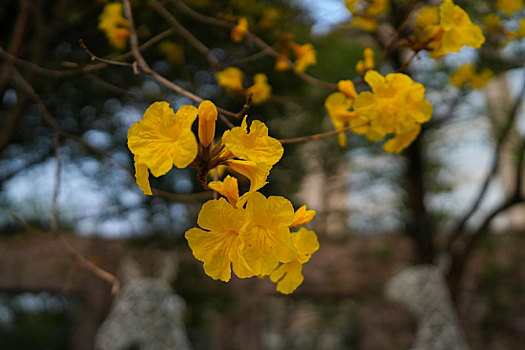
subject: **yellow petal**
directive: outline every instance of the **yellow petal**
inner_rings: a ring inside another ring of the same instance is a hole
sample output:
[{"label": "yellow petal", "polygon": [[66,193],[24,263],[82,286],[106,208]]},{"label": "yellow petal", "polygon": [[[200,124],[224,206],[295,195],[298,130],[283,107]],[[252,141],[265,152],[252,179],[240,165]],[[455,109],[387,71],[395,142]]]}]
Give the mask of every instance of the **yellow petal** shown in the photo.
[{"label": "yellow petal", "polygon": [[302,205],[294,214],[294,220],[290,227],[296,227],[305,225],[311,221],[316,214],[317,213],[313,210],[307,210],[306,205]]},{"label": "yellow petal", "polygon": [[351,80],[340,80],[338,83],[338,90],[345,94],[347,97],[353,100],[357,97],[357,95],[354,84]]},{"label": "yellow petal", "polygon": [[149,174],[148,167],[143,163],[138,162],[139,157],[135,157],[134,166],[135,164],[135,175],[136,181],[139,187],[144,193],[148,195],[152,195],[152,193],[149,181]]},{"label": "yellow petal", "polygon": [[290,294],[297,289],[297,288],[304,280],[302,273],[302,264],[295,260],[288,263],[286,263],[280,266],[275,270],[274,270],[270,276],[271,282],[277,283],[276,290],[284,294]]},{"label": "yellow petal", "polygon": [[383,148],[386,152],[393,153],[399,153],[411,144],[416,138],[420,132],[422,126],[418,125],[411,130],[407,132],[402,134],[398,134],[393,138],[389,140],[384,144]]},{"label": "yellow petal", "polygon": [[229,167],[234,171],[248,178],[250,182],[250,192],[256,191],[264,186],[268,183],[266,180],[269,174],[269,172],[272,166],[262,163],[257,163],[252,161],[236,160],[230,160],[225,164]]},{"label": "yellow petal", "polygon": [[242,82],[243,78],[243,72],[239,68],[233,67],[229,67],[225,69],[216,73],[215,75],[219,85],[224,88],[229,92],[236,92],[243,91],[243,86]]},{"label": "yellow petal", "polygon": [[245,93],[247,97],[251,95],[251,102],[254,104],[260,104],[266,101],[270,98],[272,89],[270,85],[267,82],[267,77],[264,73],[259,73],[254,76],[254,85],[248,88]]},{"label": "yellow petal", "polygon": [[304,264],[309,260],[312,254],[318,250],[320,246],[315,232],[304,228],[300,228],[299,231],[292,233],[293,240],[298,253],[298,261]]},{"label": "yellow petal", "polygon": [[235,208],[237,208],[237,201],[239,200],[239,196],[238,183],[236,178],[228,175],[223,181],[214,181],[209,183],[208,186],[215,191],[226,197],[229,203]]}]

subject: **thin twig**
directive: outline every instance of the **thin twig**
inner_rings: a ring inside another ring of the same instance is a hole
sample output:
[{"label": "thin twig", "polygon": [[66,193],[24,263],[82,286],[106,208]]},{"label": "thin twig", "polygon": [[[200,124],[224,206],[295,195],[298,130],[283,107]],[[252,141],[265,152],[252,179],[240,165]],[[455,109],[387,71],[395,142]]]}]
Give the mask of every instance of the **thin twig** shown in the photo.
[{"label": "thin twig", "polygon": [[518,111],[525,96],[525,83],[524,81],[520,94],[511,109],[507,120],[500,133],[496,141],[496,145],[493,156],[492,165],[484,180],[476,197],[469,209],[461,218],[455,226],[455,228],[449,236],[447,243],[447,250],[451,250],[454,243],[461,235],[463,232],[467,222],[477,210],[484,198],[490,183],[495,176],[496,176],[500,158],[501,151],[508,134],[512,128],[517,117]]},{"label": "thin twig", "polygon": [[86,45],[83,40],[84,39],[79,39],[79,44],[82,49],[90,56],[91,61],[98,61],[104,63],[108,65],[120,66],[124,67],[128,67],[132,68],[133,64],[131,63],[112,60],[107,59],[99,57],[98,57],[91,52]]},{"label": "thin twig", "polygon": [[388,56],[393,48],[401,33],[407,23],[409,18],[415,7],[419,1],[420,0],[413,0],[406,12],[394,35],[390,41],[387,45],[381,57],[377,63],[376,62],[376,67],[379,67],[381,64]]},{"label": "thin twig", "polygon": [[339,133],[349,131],[357,127],[364,126],[368,124],[368,122],[367,122],[362,125],[356,126],[350,126],[337,130],[330,131],[328,132],[311,135],[302,137],[286,139],[280,139],[279,141],[283,144],[288,144],[299,143],[308,141],[315,140],[332,136],[339,134]]},{"label": "thin twig", "polygon": [[[254,33],[247,31],[246,36],[251,41],[257,46],[269,55],[276,59],[283,60],[294,72],[298,77],[307,82],[316,85],[332,90],[337,90],[337,84],[326,82],[318,79],[306,73],[295,70],[295,64],[285,57]],[[176,5],[179,9],[200,22],[229,29],[233,28],[235,24],[222,20],[200,14],[189,7],[181,0],[171,0],[172,3]]]},{"label": "thin twig", "polygon": [[52,218],[51,223],[51,233],[55,234],[59,234],[59,220],[58,199],[60,190],[61,174],[60,144],[59,134],[60,133],[56,132],[54,138],[55,158],[56,164],[55,175],[55,179],[53,194],[52,199],[51,214]]},{"label": "thin twig", "polygon": [[[132,53],[137,62],[138,67],[146,74],[151,76],[153,79],[177,93],[182,95],[197,103],[201,103],[204,99],[186,90],[157,73],[150,67],[142,55],[139,49],[138,39],[134,23],[131,7],[129,0],[123,0],[124,7],[124,11],[129,23],[130,35],[129,39]],[[218,112],[228,116],[236,118],[236,113],[217,107]]]},{"label": "thin twig", "polygon": [[218,69],[222,66],[220,63],[210,50],[210,49],[206,46],[182,25],[179,22],[172,14],[168,12],[166,8],[157,0],[149,0],[153,5],[154,9],[169,23],[170,23],[177,32],[182,37],[200,53],[205,57],[213,68]]}]

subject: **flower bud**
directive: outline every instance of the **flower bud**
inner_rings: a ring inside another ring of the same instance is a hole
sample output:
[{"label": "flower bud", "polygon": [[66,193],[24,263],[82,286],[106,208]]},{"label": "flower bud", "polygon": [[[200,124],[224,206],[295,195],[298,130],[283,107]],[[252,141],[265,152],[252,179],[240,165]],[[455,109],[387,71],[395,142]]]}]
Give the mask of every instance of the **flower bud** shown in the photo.
[{"label": "flower bud", "polygon": [[201,103],[198,108],[198,116],[199,120],[198,127],[198,134],[200,142],[203,146],[209,146],[212,142],[215,134],[216,122],[218,113],[216,108],[214,104],[210,101],[206,100]]}]

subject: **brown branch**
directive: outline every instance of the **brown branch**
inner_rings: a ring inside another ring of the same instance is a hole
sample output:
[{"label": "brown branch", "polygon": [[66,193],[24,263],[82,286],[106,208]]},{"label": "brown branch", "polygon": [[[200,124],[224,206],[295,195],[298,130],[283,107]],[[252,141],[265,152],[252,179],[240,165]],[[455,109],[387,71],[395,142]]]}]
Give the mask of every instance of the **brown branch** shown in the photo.
[{"label": "brown branch", "polygon": [[[462,234],[465,228],[467,222],[477,210],[485,197],[490,183],[495,176],[496,176],[501,154],[501,151],[508,134],[512,128],[516,120],[519,108],[525,96],[525,84],[524,82],[520,94],[511,109],[507,120],[500,133],[497,138],[491,167],[485,178],[475,199],[470,207],[458,222],[450,235],[446,247],[448,251],[451,251],[453,245]],[[515,186],[519,189],[522,186]]]},{"label": "brown branch", "polygon": [[394,35],[390,41],[387,45],[384,52],[379,60],[376,64],[376,67],[379,67],[381,64],[388,56],[392,50],[402,31],[406,25],[411,14],[415,8],[419,0],[413,0],[410,5],[400,23]]},{"label": "brown branch", "polygon": [[105,64],[109,65],[127,67],[133,67],[133,64],[131,63],[124,62],[106,59],[104,58],[98,57],[91,52],[86,45],[83,40],[84,39],[79,39],[79,44],[82,49],[90,56],[91,61],[98,61]]},{"label": "brown branch", "polygon": [[[0,56],[39,75],[44,75],[58,78],[74,76],[79,74],[88,73],[108,67],[110,65],[106,63],[91,64],[86,66],[81,66],[76,63],[73,64],[80,67],[68,70],[55,70],[46,68],[38,65],[32,62],[21,59],[10,53],[5,51],[1,46],[0,48]],[[175,30],[169,29],[154,36],[139,47],[139,51],[143,51],[172,34]],[[111,62],[121,61],[133,56],[131,51],[124,54],[114,57]]]},{"label": "brown branch", "polygon": [[302,137],[285,139],[280,139],[279,141],[283,144],[289,144],[305,142],[319,139],[336,135],[340,133],[340,132],[344,132],[349,131],[356,127],[363,126],[368,124],[368,122],[362,125],[350,127],[350,126],[343,128],[339,130],[335,130],[323,133],[316,134]]},{"label": "brown branch", "polygon": [[[276,59],[283,60],[294,72],[297,76],[308,83],[320,86],[332,90],[337,90],[337,84],[326,82],[318,79],[306,73],[296,71],[294,63],[287,58],[281,55],[280,53],[254,33],[248,31],[245,36],[252,41],[257,46],[269,55]],[[229,29],[233,28],[235,24],[222,20],[200,14],[189,7],[181,0],[171,0],[171,2],[177,6],[183,12],[200,22]]]},{"label": "brown branch", "polygon": [[155,0],[149,0],[153,5],[154,9],[169,23],[170,23],[177,32],[182,37],[191,45],[202,55],[205,57],[213,68],[218,69],[222,66],[217,59],[211,52],[209,48],[207,47],[200,41],[190,32],[186,28],[180,24],[174,16],[170,13],[167,10],[159,1]]},{"label": "brown branch", "polygon": [[[129,23],[130,35],[129,39],[132,54],[137,62],[138,67],[146,74],[150,76],[155,80],[175,92],[186,97],[195,102],[200,103],[204,100],[202,98],[186,90],[157,73],[150,67],[142,55],[139,49],[138,39],[134,23],[131,7],[129,0],[123,0],[124,7],[124,11]],[[216,107],[219,113],[232,117],[237,118],[237,114],[219,107]],[[221,117],[221,121],[227,118]]]}]

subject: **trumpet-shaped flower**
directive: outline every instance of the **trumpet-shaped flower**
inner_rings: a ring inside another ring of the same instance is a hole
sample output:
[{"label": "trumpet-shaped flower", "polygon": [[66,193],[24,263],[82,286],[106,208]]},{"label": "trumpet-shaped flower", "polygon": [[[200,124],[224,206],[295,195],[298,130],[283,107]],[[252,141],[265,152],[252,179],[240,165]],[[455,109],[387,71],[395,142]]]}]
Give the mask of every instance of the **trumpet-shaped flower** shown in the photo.
[{"label": "trumpet-shaped flower", "polygon": [[481,72],[477,73],[474,65],[470,64],[466,64],[459,67],[452,75],[450,79],[451,84],[459,88],[463,88],[469,84],[475,89],[483,88],[489,80],[493,77],[493,72],[487,68],[484,68]]},{"label": "trumpet-shaped flower", "polygon": [[126,45],[127,40],[130,34],[129,23],[122,15],[122,4],[118,2],[108,3],[104,8],[103,11],[99,18],[98,29],[104,31],[111,45],[118,49],[123,49]]},{"label": "trumpet-shaped flower", "polygon": [[242,251],[246,247],[240,237],[240,232],[244,224],[245,214],[243,209],[235,209],[223,198],[216,200],[210,200],[204,204],[199,214],[197,223],[202,229],[196,228],[192,228],[185,233],[185,237],[195,258],[203,262],[205,273],[214,279],[218,279],[226,282],[230,280],[231,276],[231,269],[239,278],[247,278],[254,275],[243,256]]},{"label": "trumpet-shaped flower", "polygon": [[248,20],[244,17],[240,17],[238,21],[238,24],[232,29],[231,34],[231,39],[235,42],[242,42],[245,36],[248,31]]},{"label": "trumpet-shaped flower", "polygon": [[[403,141],[399,140],[384,145],[385,151],[399,152],[412,141],[409,136],[413,136],[415,130],[420,124],[429,120],[432,114],[432,106],[424,97],[425,89],[422,84],[414,82],[409,76],[399,73],[392,73],[383,78],[377,71],[368,71],[363,79],[371,86],[373,92],[360,92],[354,104],[354,110],[358,117],[355,121],[354,132],[367,135],[371,140],[378,140],[390,134],[403,137]],[[363,121],[368,122],[368,125],[363,125]],[[395,143],[395,148],[391,143]]]},{"label": "trumpet-shaped flower", "polygon": [[312,254],[319,249],[319,244],[315,232],[302,228],[297,232],[292,233],[293,241],[297,251],[297,258],[287,263],[281,265],[270,274],[270,280],[275,283],[277,283],[276,290],[284,294],[290,294],[303,282],[304,278],[302,274],[302,264],[308,262]]},{"label": "trumpet-shaped flower", "polygon": [[371,33],[377,29],[378,25],[377,17],[378,17],[389,12],[390,8],[390,0],[346,0],[345,4],[347,8],[353,15],[350,24],[355,27]]},{"label": "trumpet-shaped flower", "polygon": [[291,43],[290,45],[294,54],[297,57],[294,63],[296,72],[304,72],[308,67],[317,63],[316,52],[312,44],[309,43],[301,45],[295,43]]},{"label": "trumpet-shaped flower", "polygon": [[[355,100],[340,92],[336,92],[329,95],[326,99],[324,105],[329,115],[332,122],[337,130],[342,130],[349,124],[351,120],[357,118],[357,114],[350,110]],[[342,147],[346,146],[346,135],[344,131],[341,131],[338,135],[339,144]],[[354,95],[355,89],[353,93],[350,88],[350,95]],[[348,86],[346,86],[344,90],[348,90]]]},{"label": "trumpet-shaped flower", "polygon": [[238,93],[243,91],[243,86],[242,82],[243,78],[243,72],[239,68],[233,67],[229,67],[225,69],[216,73],[216,78],[218,82],[219,86],[225,88],[228,92],[233,93]]},{"label": "trumpet-shaped flower", "polygon": [[179,168],[185,168],[196,158],[198,149],[197,141],[191,129],[191,127],[197,116],[197,108],[188,105],[182,106],[175,114],[167,102],[155,102],[145,111],[143,119],[134,123],[130,128],[128,132],[128,146],[132,153],[140,158],[140,164],[145,164],[150,170],[153,175],[157,177],[166,174],[174,165]]},{"label": "trumpet-shaped flower", "polygon": [[290,227],[296,227],[305,225],[311,221],[316,214],[317,213],[313,210],[307,210],[307,208],[305,204],[295,211],[294,216],[294,220]]},{"label": "trumpet-shaped flower", "polygon": [[444,0],[439,7],[439,23],[435,23],[435,13],[431,10],[425,7],[416,20],[416,26],[420,27],[419,40],[425,47],[429,51],[432,58],[439,58],[450,52],[459,52],[463,46],[468,46],[479,49],[485,40],[481,28],[477,25],[473,24],[468,15],[462,8],[456,5],[450,0]]},{"label": "trumpet-shaped flower", "polygon": [[272,196],[268,198],[258,192],[252,192],[247,195],[245,225],[243,229],[239,234],[244,243],[243,255],[252,271],[256,275],[269,275],[275,268],[279,262],[286,263],[294,260],[297,256],[297,250],[294,244],[289,228],[293,221],[294,217],[294,210],[292,205],[286,198],[278,196]]},{"label": "trumpet-shaped flower", "polygon": [[270,98],[272,89],[270,85],[268,84],[268,80],[266,75],[262,73],[259,73],[254,76],[254,85],[246,89],[246,94],[247,96],[251,95],[251,102],[254,104],[260,104],[266,101]]},{"label": "trumpet-shaped flower", "polygon": [[268,128],[264,123],[257,120],[253,120],[248,133],[247,118],[245,115],[240,127],[235,127],[227,131],[223,134],[222,141],[228,150],[236,157],[242,159],[270,165],[276,164],[281,158],[284,152],[282,144],[276,139],[268,136]]}]

